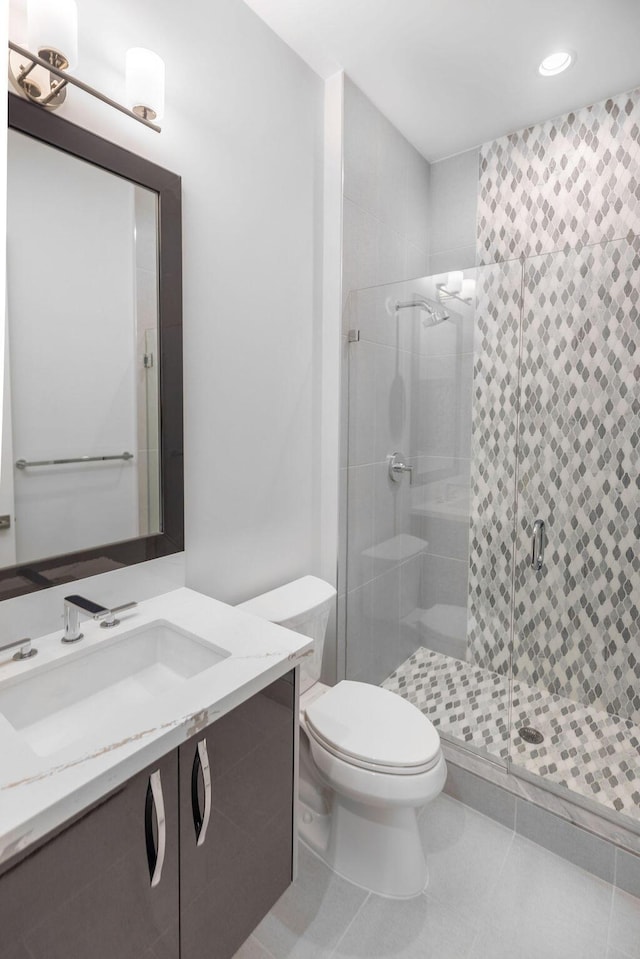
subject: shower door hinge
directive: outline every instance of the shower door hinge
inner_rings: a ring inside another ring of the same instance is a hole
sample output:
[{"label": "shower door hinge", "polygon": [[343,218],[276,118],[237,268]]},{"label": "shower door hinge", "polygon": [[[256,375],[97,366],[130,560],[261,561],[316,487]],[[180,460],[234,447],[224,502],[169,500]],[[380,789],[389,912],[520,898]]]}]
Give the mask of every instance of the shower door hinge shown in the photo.
[{"label": "shower door hinge", "polygon": [[348,342],[351,343],[358,342],[360,339],[360,330],[356,329],[348,330]]}]

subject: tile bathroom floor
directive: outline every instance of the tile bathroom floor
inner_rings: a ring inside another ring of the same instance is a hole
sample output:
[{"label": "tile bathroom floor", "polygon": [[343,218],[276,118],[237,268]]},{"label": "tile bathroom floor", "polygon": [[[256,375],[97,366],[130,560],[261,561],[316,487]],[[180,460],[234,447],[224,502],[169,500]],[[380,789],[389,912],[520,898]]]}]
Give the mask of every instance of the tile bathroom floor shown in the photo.
[{"label": "tile bathroom floor", "polygon": [[640,959],[640,901],[586,872],[444,794],[420,816],[421,835],[429,858],[430,880],[424,893],[410,900],[390,900],[366,892],[331,872],[317,857],[301,845],[298,878],[239,951],[234,959],[373,959],[392,956],[401,959]]},{"label": "tile bathroom floor", "polygon": [[[511,706],[514,731],[511,746],[511,759],[514,765],[547,779],[638,823],[640,819],[640,727],[626,720],[514,680]],[[397,668],[382,685],[409,700],[424,713],[445,737],[494,759],[506,760],[509,755],[509,678],[426,648],[421,647]],[[515,731],[522,726],[532,726],[544,734],[544,743],[538,747],[524,742]]]}]

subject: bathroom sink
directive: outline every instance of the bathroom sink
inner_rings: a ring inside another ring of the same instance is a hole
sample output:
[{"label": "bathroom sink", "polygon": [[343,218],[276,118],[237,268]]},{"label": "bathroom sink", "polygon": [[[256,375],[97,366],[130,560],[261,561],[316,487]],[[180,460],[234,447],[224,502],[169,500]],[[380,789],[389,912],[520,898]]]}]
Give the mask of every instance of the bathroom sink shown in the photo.
[{"label": "bathroom sink", "polygon": [[135,709],[164,696],[187,681],[227,658],[231,654],[163,621],[158,621],[127,632],[116,640],[105,639],[95,645],[74,651],[70,657],[31,672],[0,689],[0,712],[32,750],[41,757],[51,755],[80,740],[92,741],[96,733],[131,708]]}]

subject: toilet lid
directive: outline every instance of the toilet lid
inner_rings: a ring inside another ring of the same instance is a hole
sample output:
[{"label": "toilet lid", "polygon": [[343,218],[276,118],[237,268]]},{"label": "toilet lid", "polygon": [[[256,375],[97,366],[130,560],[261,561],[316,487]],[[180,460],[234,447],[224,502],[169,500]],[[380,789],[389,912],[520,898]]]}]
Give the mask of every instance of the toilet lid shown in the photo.
[{"label": "toilet lid", "polygon": [[346,680],[339,683],[309,705],[306,710],[306,718],[311,731],[343,755],[368,763],[391,767],[419,767],[431,762],[438,754],[440,749],[439,736],[432,724],[416,707],[398,695],[378,686]]}]

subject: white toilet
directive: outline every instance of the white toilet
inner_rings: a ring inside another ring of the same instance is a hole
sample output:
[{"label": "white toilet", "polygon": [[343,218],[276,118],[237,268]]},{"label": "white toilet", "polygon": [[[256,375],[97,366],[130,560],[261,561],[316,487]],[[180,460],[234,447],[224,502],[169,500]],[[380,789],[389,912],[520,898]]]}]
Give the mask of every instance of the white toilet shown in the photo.
[{"label": "white toilet", "polygon": [[390,897],[407,898],[420,893],[427,883],[427,869],[417,825],[417,811],[441,792],[446,778],[446,766],[435,727],[417,708],[394,693],[373,685],[345,680],[330,688],[319,682],[325,634],[336,590],[318,578],[307,576],[241,604],[239,608],[314,639],[314,651],[302,668],[300,710],[300,754],[299,829],[301,838],[337,873],[368,890]]}]

